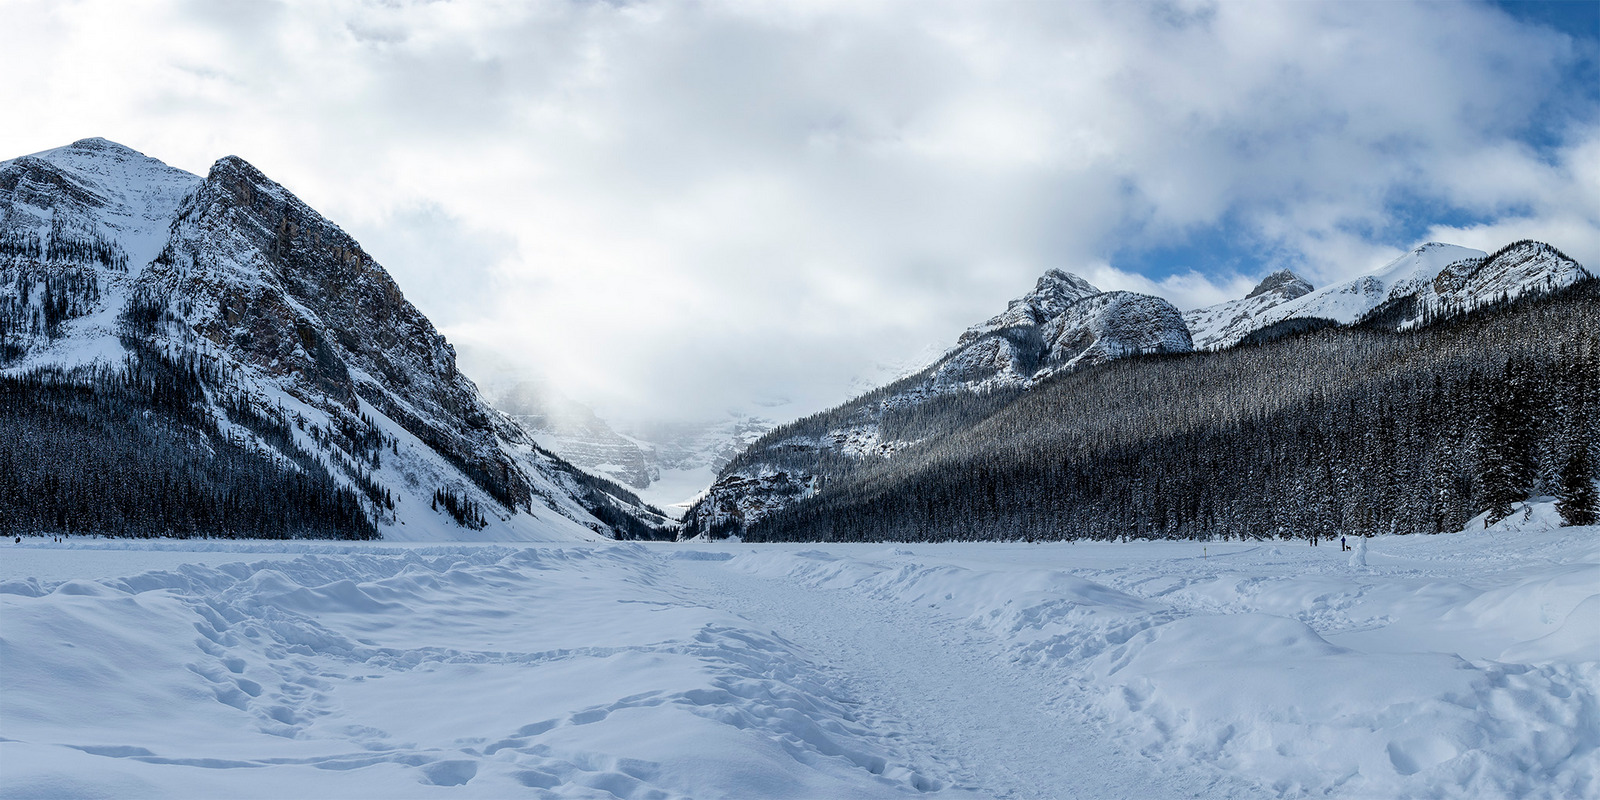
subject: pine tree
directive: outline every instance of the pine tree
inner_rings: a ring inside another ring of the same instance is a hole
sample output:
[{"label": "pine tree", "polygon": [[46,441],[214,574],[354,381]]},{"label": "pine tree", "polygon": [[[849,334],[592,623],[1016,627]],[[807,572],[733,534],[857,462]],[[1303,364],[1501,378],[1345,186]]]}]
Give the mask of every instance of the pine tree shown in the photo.
[{"label": "pine tree", "polygon": [[1559,474],[1557,507],[1565,525],[1574,526],[1600,524],[1600,498],[1595,489],[1593,465],[1589,457],[1587,447],[1574,447],[1569,455]]},{"label": "pine tree", "polygon": [[1486,413],[1481,417],[1479,473],[1485,503],[1489,512],[1488,523],[1493,524],[1511,515],[1513,503],[1526,498],[1525,488],[1532,472],[1528,443],[1531,438],[1532,423],[1522,365],[1508,359],[1501,380],[1490,383],[1495,394]]}]

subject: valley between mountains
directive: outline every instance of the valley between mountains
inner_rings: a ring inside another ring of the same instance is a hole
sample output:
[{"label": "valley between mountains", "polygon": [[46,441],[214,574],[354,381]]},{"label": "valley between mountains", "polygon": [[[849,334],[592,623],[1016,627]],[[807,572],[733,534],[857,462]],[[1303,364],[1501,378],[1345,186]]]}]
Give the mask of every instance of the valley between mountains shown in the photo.
[{"label": "valley between mountains", "polygon": [[1052,268],[996,315],[961,332],[940,356],[833,408],[794,420],[783,406],[736,409],[701,425],[614,425],[552,385],[453,347],[358,241],[245,160],[228,155],[199,176],[101,138],[0,162],[0,622],[0,797],[1076,798],[1579,798],[1600,793],[1600,278],[1549,242],[1517,240],[1491,252],[1429,242],[1357,278],[1318,288],[1288,269],[1270,273],[1245,297],[1194,310]]}]

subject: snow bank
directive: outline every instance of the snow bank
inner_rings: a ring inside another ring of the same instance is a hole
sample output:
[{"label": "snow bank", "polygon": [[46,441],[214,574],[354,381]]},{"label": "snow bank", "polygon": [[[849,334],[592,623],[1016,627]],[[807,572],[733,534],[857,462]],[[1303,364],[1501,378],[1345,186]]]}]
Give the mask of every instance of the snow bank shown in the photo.
[{"label": "snow bank", "polygon": [[1554,497],[1541,497],[1514,504],[1510,515],[1491,524],[1488,520],[1490,513],[1486,511],[1469,520],[1463,528],[1468,531],[1486,530],[1519,533],[1524,532],[1543,532],[1555,530],[1563,525]]}]

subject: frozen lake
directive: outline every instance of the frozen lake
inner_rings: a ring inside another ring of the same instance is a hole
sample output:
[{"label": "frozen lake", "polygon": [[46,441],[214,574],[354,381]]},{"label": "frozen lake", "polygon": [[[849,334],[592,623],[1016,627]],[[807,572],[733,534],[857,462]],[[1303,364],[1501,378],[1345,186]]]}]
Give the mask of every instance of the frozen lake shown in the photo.
[{"label": "frozen lake", "polygon": [[1581,797],[1600,788],[1600,528],[1376,538],[1356,553],[1302,542],[886,545],[614,544],[547,546],[96,540],[3,544],[0,563],[0,795],[8,797],[797,797]]}]

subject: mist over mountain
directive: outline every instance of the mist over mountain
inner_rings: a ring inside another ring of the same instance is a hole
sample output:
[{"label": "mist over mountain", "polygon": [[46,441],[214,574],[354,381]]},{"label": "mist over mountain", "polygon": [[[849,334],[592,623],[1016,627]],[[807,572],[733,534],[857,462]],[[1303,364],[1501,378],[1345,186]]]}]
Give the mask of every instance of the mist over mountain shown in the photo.
[{"label": "mist over mountain", "polygon": [[699,421],[676,420],[615,423],[604,419],[592,408],[565,395],[547,378],[527,373],[486,352],[470,348],[463,354],[464,368],[476,376],[486,400],[527,432],[539,445],[585,471],[623,485],[670,516],[680,516],[732,458],[778,424],[770,415],[783,415],[784,405],[777,404],[748,411],[729,411],[714,419]]}]

